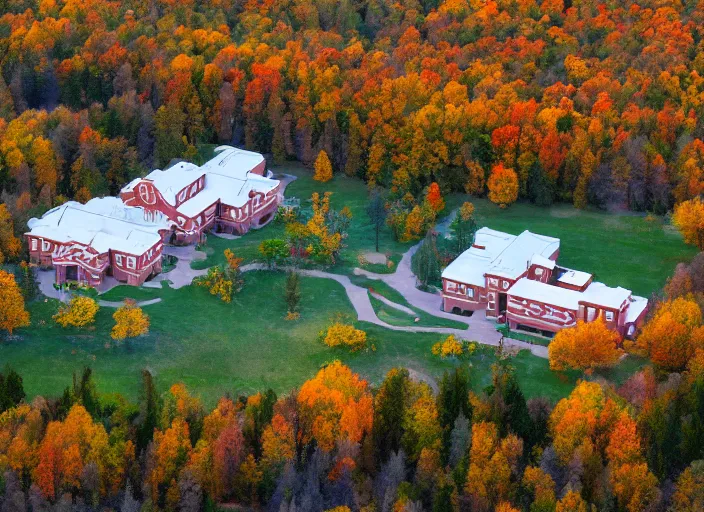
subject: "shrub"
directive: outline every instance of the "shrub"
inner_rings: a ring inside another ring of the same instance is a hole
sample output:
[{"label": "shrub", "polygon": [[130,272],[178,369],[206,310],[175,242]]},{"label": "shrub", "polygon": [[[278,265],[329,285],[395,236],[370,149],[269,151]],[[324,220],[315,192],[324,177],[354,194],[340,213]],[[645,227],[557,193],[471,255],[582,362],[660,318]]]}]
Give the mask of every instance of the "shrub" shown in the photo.
[{"label": "shrub", "polygon": [[469,342],[465,340],[457,339],[454,335],[450,335],[445,340],[435,343],[431,350],[433,354],[442,358],[454,357],[459,358],[472,355],[477,347],[476,342]]},{"label": "shrub", "polygon": [[290,250],[286,241],[281,239],[269,239],[261,242],[259,246],[259,251],[266,261],[267,265],[272,266],[286,259],[290,254]]},{"label": "shrub", "polygon": [[93,323],[96,315],[99,309],[97,302],[92,298],[84,296],[76,296],[71,299],[69,303],[61,306],[58,312],[52,318],[60,325],[65,328],[69,326],[78,327],[83,327]]},{"label": "shrub", "polygon": [[336,322],[328,328],[326,332],[321,334],[323,338],[323,342],[330,347],[334,347],[343,346],[348,347],[353,351],[357,351],[365,347],[367,342],[367,336],[365,331],[357,329],[352,326]]}]

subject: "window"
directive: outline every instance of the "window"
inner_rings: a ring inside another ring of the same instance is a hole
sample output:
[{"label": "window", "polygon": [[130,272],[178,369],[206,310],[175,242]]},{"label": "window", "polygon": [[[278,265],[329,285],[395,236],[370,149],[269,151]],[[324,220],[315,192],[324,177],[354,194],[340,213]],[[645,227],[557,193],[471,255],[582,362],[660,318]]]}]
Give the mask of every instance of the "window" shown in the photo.
[{"label": "window", "polygon": [[605,314],[605,318],[607,322],[612,322],[614,319],[614,313],[611,311],[606,311]]},{"label": "window", "polygon": [[455,292],[457,287],[456,283],[450,281],[446,281],[446,291],[451,292]]},{"label": "window", "polygon": [[178,196],[178,201],[181,202],[185,199],[187,191],[185,189],[181,191]]},{"label": "window", "polygon": [[122,255],[118,254],[116,254],[115,257],[115,261],[117,266],[122,266],[123,264]]},{"label": "window", "polygon": [[51,246],[50,242],[43,240],[42,241],[42,251],[46,251],[45,252],[50,250]]},{"label": "window", "polygon": [[136,264],[136,262],[135,258],[130,256],[131,257],[127,257],[127,267],[130,269],[134,269]]},{"label": "window", "polygon": [[36,238],[33,238],[31,241],[31,249],[32,251],[36,251],[38,246],[38,243]]},{"label": "window", "polygon": [[509,288],[509,282],[507,281],[503,281],[502,284],[503,289],[505,290]]},{"label": "window", "polygon": [[535,275],[538,276],[542,276],[543,274],[543,269],[541,268],[536,268],[535,271]]},{"label": "window", "polygon": [[465,285],[461,284],[459,284],[458,287],[458,291],[460,294],[464,294],[465,292]]},{"label": "window", "polygon": [[473,299],[474,297],[474,290],[472,287],[468,287],[466,293],[468,298]]},{"label": "window", "polygon": [[495,278],[490,278],[489,281],[489,285],[494,286],[498,286],[498,280]]},{"label": "window", "polygon": [[628,329],[627,334],[629,337],[634,335],[635,329],[635,325],[630,325]]}]

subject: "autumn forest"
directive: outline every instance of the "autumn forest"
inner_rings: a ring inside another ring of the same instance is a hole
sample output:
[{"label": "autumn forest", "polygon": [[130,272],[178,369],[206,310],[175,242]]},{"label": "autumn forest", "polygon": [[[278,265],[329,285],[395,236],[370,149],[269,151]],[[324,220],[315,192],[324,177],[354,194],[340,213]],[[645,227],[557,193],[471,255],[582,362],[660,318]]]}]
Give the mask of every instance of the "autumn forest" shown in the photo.
[{"label": "autumn forest", "polygon": [[[214,144],[229,144],[263,153],[270,164],[302,163],[327,181],[343,174],[384,190],[379,226],[389,225],[401,243],[422,238],[454,192],[485,198],[505,209],[518,200],[544,208],[560,202],[577,208],[672,216],[687,243],[704,248],[704,1],[658,0],[151,0],[0,0],[0,260],[28,273],[22,237],[29,219],[67,201],[114,195],[132,179],[180,158],[201,164]],[[542,397],[525,397],[510,356],[498,349],[488,388],[473,386],[471,363],[457,363],[434,388],[401,367],[393,369],[375,385],[336,360],[289,393],[278,396],[272,391],[223,397],[211,411],[181,383],[161,382],[145,368],[138,402],[114,393],[99,393],[90,368],[74,374],[72,385],[48,397],[26,397],[21,374],[0,365],[0,512],[117,510],[122,511],[270,510],[274,512],[420,512],[478,512],[699,511],[704,509],[704,255],[680,265],[658,297],[641,336],[627,349],[648,361],[618,385],[591,376],[595,332],[589,331],[571,348],[558,337],[551,368],[587,370],[569,395],[554,403]],[[0,286],[21,297],[8,273],[2,272]],[[314,212],[322,223],[319,200],[328,209],[329,196],[315,194]],[[624,354],[610,342],[609,365]],[[25,317],[14,320],[17,327],[29,325]],[[592,359],[580,367],[579,356]]]}]

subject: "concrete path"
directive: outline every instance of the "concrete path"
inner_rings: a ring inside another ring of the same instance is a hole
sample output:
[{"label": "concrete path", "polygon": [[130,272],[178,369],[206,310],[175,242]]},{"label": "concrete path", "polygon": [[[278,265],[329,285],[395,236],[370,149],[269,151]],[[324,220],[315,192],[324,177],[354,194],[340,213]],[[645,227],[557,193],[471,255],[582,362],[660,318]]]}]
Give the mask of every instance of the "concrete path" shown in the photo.
[{"label": "concrete path", "polygon": [[191,268],[191,262],[206,259],[206,254],[201,251],[196,251],[195,245],[189,245],[187,246],[164,246],[163,253],[168,255],[172,255],[178,258],[177,265],[169,272],[165,274],[159,274],[152,279],[152,282],[161,284],[160,282],[166,280],[171,282],[170,287],[176,289],[190,285],[194,278],[207,274],[207,269],[200,269],[198,270]]},{"label": "concrete path", "polygon": [[417,312],[403,305],[394,302],[382,295],[376,292],[370,292],[371,296],[389,306],[393,308],[403,312],[409,315],[416,317],[417,316]]},{"label": "concrete path", "polygon": [[[503,342],[503,347],[528,350],[538,357],[547,358],[547,347],[534,345],[522,341],[505,338],[495,329],[493,323],[485,318],[482,312],[477,312],[471,318],[466,318],[448,314],[443,312],[438,309],[426,311],[432,315],[468,323],[468,329],[460,329],[445,327],[394,326],[380,320],[377,316],[372,306],[367,289],[352,283],[348,276],[340,275],[318,270],[300,269],[295,269],[291,267],[278,267],[284,271],[295,270],[304,276],[332,279],[341,284],[344,288],[357,314],[359,320],[371,323],[392,330],[413,333],[438,333],[446,336],[452,334],[459,338],[488,345],[497,346]],[[251,263],[240,268],[242,272],[261,270],[270,270],[267,265],[260,263]],[[404,294],[404,298],[413,305],[417,306]],[[433,295],[418,291],[423,294],[433,296]]]},{"label": "concrete path", "polygon": [[[124,301],[112,301],[98,300],[98,305],[102,307],[114,308],[118,308],[124,305]],[[141,307],[150,305],[155,304],[161,302],[162,298],[156,298],[137,302],[137,306]]]}]

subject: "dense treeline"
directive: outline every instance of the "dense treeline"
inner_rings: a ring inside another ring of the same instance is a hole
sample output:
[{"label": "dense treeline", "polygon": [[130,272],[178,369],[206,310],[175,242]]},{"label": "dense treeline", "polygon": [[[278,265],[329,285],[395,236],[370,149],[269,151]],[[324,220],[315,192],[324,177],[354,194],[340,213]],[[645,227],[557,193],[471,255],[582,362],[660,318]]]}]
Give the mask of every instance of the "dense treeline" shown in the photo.
[{"label": "dense treeline", "polygon": [[673,1],[574,1],[374,0],[300,0],[110,1],[2,0],[0,13],[0,189],[17,222],[31,206],[116,192],[126,180],[174,157],[197,158],[197,144],[227,142],[270,154],[278,161],[293,157],[311,165],[321,149],[329,156],[334,170],[388,186],[396,198],[416,196],[433,181],[443,189],[485,194],[489,183],[508,175],[518,177],[518,195],[543,205],[557,200],[662,212],[701,193],[704,187],[702,130],[704,51],[701,33],[704,4]]},{"label": "dense treeline", "polygon": [[297,510],[432,511],[566,511],[609,510],[700,511],[704,498],[704,351],[683,372],[657,376],[649,367],[637,373],[618,389],[604,383],[583,381],[554,407],[542,397],[526,400],[516,380],[509,356],[494,364],[492,385],[479,391],[470,385],[471,368],[459,367],[444,376],[435,394],[427,384],[412,380],[407,369],[392,369],[376,390],[338,361],[323,367],[316,376],[286,396],[278,397],[271,391],[234,399],[224,396],[210,413],[181,383],[159,396],[151,373],[144,371],[141,399],[136,405],[115,394],[98,394],[89,368],[59,398],[24,401],[21,380],[14,372],[0,382],[0,442],[0,509],[4,511],[47,510],[214,510],[218,503],[233,503],[276,512]]}]

